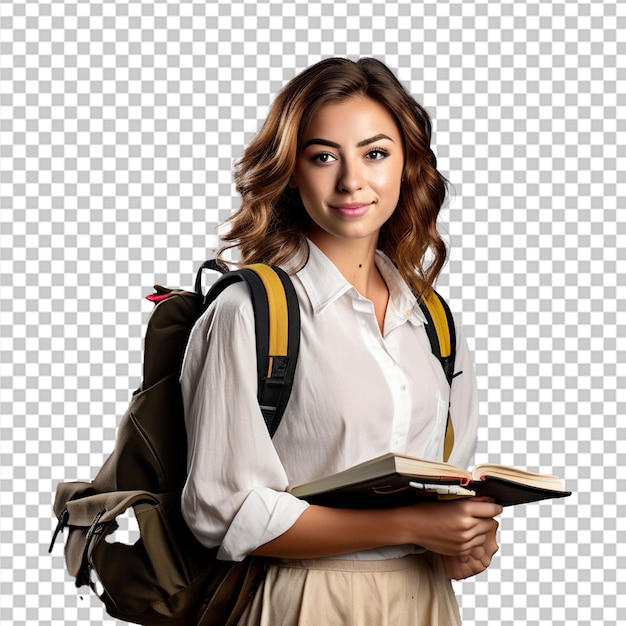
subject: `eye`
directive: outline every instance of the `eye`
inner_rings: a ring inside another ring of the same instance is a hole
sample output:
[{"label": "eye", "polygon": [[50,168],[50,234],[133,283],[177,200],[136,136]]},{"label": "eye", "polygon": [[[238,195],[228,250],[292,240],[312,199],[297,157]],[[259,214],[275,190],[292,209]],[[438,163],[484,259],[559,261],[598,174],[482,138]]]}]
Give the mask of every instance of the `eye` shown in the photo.
[{"label": "eye", "polygon": [[327,164],[337,159],[331,153],[319,153],[312,156],[311,159],[313,162],[317,162],[323,164]]},{"label": "eye", "polygon": [[380,148],[374,148],[369,151],[366,155],[367,158],[371,160],[380,160],[385,158],[389,156],[389,152],[384,149]]}]

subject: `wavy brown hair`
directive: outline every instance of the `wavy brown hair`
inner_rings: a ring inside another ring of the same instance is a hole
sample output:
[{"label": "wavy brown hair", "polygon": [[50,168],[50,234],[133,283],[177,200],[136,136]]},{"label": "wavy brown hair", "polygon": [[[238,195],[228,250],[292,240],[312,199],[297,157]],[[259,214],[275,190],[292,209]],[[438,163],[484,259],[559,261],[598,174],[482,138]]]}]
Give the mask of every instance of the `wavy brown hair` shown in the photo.
[{"label": "wavy brown hair", "polygon": [[355,62],[344,58],[329,58],[309,67],[290,81],[278,94],[261,129],[235,165],[235,182],[242,199],[241,207],[228,219],[230,230],[223,238],[226,243],[218,252],[220,258],[225,250],[236,247],[240,250],[242,263],[285,264],[306,249],[305,239],[309,231],[310,220],[302,204],[298,190],[289,186],[305,129],[318,109],[328,103],[340,102],[355,96],[369,97],[385,106],[398,123],[403,137],[405,161],[399,201],[396,210],[380,230],[378,246],[395,264],[405,280],[415,293],[425,295],[429,293],[446,260],[447,249],[437,229],[437,218],[446,196],[447,182],[437,169],[436,157],[430,147],[431,123],[429,116],[383,63],[373,58],[363,58]]}]

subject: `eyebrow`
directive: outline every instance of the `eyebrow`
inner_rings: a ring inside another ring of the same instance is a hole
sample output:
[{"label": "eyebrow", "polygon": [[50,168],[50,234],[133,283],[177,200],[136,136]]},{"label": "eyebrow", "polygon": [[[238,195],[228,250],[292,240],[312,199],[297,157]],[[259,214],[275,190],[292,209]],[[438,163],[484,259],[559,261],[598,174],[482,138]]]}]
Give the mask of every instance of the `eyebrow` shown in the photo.
[{"label": "eyebrow", "polygon": [[[318,138],[313,138],[306,143],[302,148],[302,150],[306,149],[309,145],[321,145],[331,147],[337,149],[341,148],[340,144],[338,144],[329,140]],[[386,139],[393,142],[393,139],[386,135],[382,133],[374,136],[363,140],[358,143],[356,147],[363,147],[375,142],[379,141],[382,139]]]}]

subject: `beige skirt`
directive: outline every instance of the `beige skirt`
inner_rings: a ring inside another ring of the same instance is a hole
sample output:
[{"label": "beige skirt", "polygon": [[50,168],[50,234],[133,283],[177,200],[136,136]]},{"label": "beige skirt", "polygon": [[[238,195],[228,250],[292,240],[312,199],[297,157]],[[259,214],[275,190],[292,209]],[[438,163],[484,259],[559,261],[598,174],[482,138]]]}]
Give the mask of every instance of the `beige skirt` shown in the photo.
[{"label": "beige skirt", "polygon": [[266,578],[239,622],[239,626],[457,626],[461,623],[459,609],[450,580],[446,577],[439,556],[429,553],[382,561],[317,560],[279,561],[271,565]]}]

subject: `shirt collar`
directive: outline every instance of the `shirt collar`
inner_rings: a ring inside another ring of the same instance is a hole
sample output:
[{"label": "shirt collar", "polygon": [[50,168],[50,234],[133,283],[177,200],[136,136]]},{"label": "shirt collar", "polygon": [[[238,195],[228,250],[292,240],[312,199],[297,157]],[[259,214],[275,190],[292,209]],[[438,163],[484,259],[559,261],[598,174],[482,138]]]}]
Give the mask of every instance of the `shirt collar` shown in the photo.
[{"label": "shirt collar", "polygon": [[[307,262],[296,274],[301,281],[308,296],[315,314],[320,314],[329,306],[346,293],[354,299],[363,298],[343,276],[338,269],[326,255],[312,242],[308,240],[309,249]],[[377,250],[375,262],[389,289],[389,300],[386,317],[389,324],[397,325],[406,321],[410,321],[414,324],[426,323],[415,297],[408,287],[395,266],[383,252]]]}]

